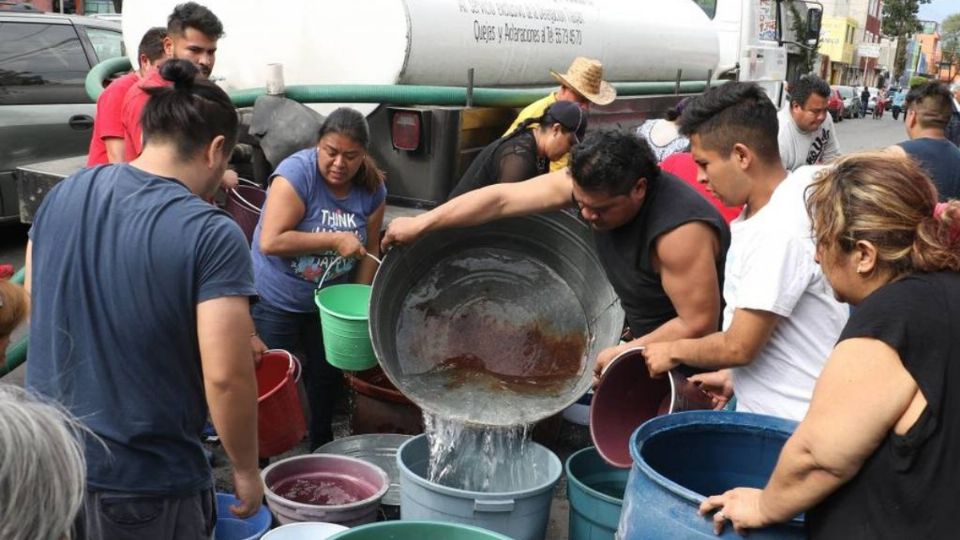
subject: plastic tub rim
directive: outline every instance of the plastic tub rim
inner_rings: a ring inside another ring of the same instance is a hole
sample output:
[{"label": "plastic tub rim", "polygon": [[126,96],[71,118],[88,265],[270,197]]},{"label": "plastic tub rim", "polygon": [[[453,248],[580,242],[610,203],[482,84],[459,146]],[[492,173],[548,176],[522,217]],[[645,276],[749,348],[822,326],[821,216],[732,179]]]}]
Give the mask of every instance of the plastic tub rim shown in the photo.
[{"label": "plastic tub rim", "polygon": [[568,483],[572,483],[580,489],[593,497],[608,503],[622,505],[624,499],[618,499],[598,491],[585,484],[576,476],[571,473],[570,466],[571,461],[577,456],[593,451],[599,453],[595,446],[588,446],[575,452],[568,457],[564,466],[564,470]]},{"label": "plastic tub rim", "polygon": [[343,314],[333,311],[321,304],[320,299],[321,295],[325,292],[336,287],[367,288],[373,289],[371,285],[352,283],[339,283],[341,284],[330,285],[321,289],[317,289],[314,295],[315,304],[319,310],[327,314],[341,319],[353,321],[368,321],[369,317],[369,300],[367,303],[368,311],[368,315],[364,316],[348,315]]},{"label": "plastic tub rim", "polygon": [[[636,467],[660,487],[680,498],[698,506],[705,500],[706,496],[701,495],[672,481],[655,470],[645,460],[639,459],[642,448],[650,436],[696,425],[708,425],[724,432],[732,426],[753,428],[753,430],[786,434],[789,439],[798,422],[776,417],[752,413],[727,411],[686,411],[652,418],[637,428],[630,438],[630,454]],[[803,520],[795,516],[788,523],[803,525]],[[765,422],[777,424],[773,426],[758,424],[761,419]],[[647,437],[642,444],[637,442],[641,434]],[[740,422],[736,423],[722,420],[738,418]]]},{"label": "plastic tub rim", "polygon": [[[383,469],[371,463],[354,457],[336,454],[315,454],[311,453],[287,458],[273,463],[261,471],[261,478],[264,483],[264,492],[268,500],[296,509],[309,510],[321,508],[325,511],[349,511],[361,508],[383,498],[390,486],[390,478]],[[315,460],[318,456],[353,462],[358,465],[372,469],[380,476],[383,485],[375,494],[367,498],[351,503],[339,505],[317,505],[302,503],[281,497],[272,490],[266,480],[268,473],[280,465],[296,461],[309,460]]]},{"label": "plastic tub rim", "polygon": [[308,528],[305,526],[314,526],[320,524],[336,527],[341,529],[326,538],[328,539],[343,532],[350,530],[350,527],[336,523],[328,522],[320,522],[311,521],[307,522],[295,522],[284,524],[272,529],[268,529],[261,538],[272,540],[267,537],[276,531],[286,528],[287,532],[296,529]]},{"label": "plastic tub rim", "polygon": [[530,498],[555,488],[557,483],[564,472],[563,465],[555,453],[544,446],[532,441],[528,443],[544,449],[550,456],[549,463],[556,466],[557,473],[554,479],[526,490],[495,492],[487,492],[471,491],[453,488],[437,483],[432,482],[411,470],[403,461],[401,457],[406,447],[422,438],[426,439],[426,434],[420,434],[403,443],[397,450],[397,460],[402,479],[408,477],[418,485],[431,491],[458,498],[475,500],[480,499]]},{"label": "plastic tub rim", "polygon": [[393,521],[376,522],[350,528],[349,530],[340,532],[329,538],[328,540],[336,540],[342,538],[348,538],[350,534],[358,531],[363,532],[369,529],[375,529],[391,527],[405,528],[409,526],[436,526],[436,525],[485,534],[496,540],[514,540],[509,537],[497,532],[468,524],[436,521],[424,520],[397,520]]},{"label": "plastic tub rim", "polygon": [[[255,534],[243,540],[256,537],[259,538],[270,531],[271,521],[273,519],[271,511],[266,504],[261,503],[260,507],[254,515],[247,518],[239,518],[235,516],[227,508],[226,515],[217,515],[217,521],[222,519],[227,520],[241,521],[247,523],[251,520],[259,518],[264,514],[263,518],[267,520],[267,529],[261,533]],[[215,505],[218,506],[221,498],[227,499],[229,503],[239,502],[235,494],[223,491],[215,491]]]}]

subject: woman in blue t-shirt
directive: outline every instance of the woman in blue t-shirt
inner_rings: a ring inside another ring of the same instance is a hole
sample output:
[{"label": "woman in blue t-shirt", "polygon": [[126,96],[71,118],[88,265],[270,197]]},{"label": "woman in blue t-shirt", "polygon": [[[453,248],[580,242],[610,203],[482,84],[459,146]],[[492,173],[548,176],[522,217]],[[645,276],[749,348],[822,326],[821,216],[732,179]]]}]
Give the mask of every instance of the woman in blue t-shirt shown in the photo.
[{"label": "woman in blue t-shirt", "polygon": [[268,347],[302,351],[305,356],[303,372],[310,409],[309,436],[311,450],[332,439],[331,413],[343,379],[340,371],[326,363],[318,313],[314,303],[314,292],[325,272],[323,287],[348,281],[370,284],[376,271],[376,262],[365,254],[379,255],[379,233],[384,215],[386,191],[382,173],[368,154],[369,130],[366,120],[358,111],[340,107],[328,116],[321,127],[317,145],[295,153],[280,163],[273,175],[262,215],[253,236],[252,249],[255,283],[260,299],[251,310],[257,331]]}]

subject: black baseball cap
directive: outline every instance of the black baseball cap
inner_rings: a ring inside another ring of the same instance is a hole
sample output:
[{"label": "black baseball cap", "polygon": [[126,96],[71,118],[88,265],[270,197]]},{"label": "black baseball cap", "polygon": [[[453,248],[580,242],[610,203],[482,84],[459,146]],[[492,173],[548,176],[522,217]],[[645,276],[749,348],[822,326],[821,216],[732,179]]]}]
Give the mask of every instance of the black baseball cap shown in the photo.
[{"label": "black baseball cap", "polygon": [[557,101],[549,106],[543,114],[549,115],[553,118],[567,131],[573,132],[576,138],[576,143],[579,143],[584,137],[587,127],[587,119],[588,113],[580,107],[580,105],[574,102],[564,101]]}]

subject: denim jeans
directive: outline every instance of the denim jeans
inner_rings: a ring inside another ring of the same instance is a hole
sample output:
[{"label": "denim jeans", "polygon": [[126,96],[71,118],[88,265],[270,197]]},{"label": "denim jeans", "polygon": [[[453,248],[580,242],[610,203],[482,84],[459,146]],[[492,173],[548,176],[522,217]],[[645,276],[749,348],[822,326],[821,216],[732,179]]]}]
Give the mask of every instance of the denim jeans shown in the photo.
[{"label": "denim jeans", "polygon": [[88,491],[84,499],[84,505],[75,523],[74,538],[87,540],[211,540],[216,520],[216,506],[214,493],[211,489],[188,495],[150,495],[96,491]]},{"label": "denim jeans", "polygon": [[261,300],[252,307],[252,316],[258,333],[265,344],[270,348],[283,349],[297,355],[303,361],[303,379],[306,390],[310,414],[308,423],[309,443],[312,450],[334,439],[331,424],[335,404],[342,388],[342,372],[328,363],[325,358],[319,316],[318,312],[306,313],[290,312],[269,304]]}]

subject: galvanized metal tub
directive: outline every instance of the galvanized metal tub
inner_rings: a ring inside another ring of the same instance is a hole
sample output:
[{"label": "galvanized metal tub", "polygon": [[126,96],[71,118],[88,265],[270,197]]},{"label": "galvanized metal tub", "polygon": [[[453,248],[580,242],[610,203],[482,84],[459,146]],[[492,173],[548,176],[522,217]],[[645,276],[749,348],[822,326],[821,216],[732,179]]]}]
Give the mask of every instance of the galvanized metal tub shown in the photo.
[{"label": "galvanized metal tub", "polygon": [[575,402],[591,386],[593,361],[601,350],[617,344],[625,316],[599,262],[589,228],[570,213],[555,214],[509,218],[479,226],[431,232],[409,246],[398,246],[388,251],[374,281],[370,309],[371,342],[382,369],[401,392],[426,411],[454,421],[497,426],[531,423],[556,413]]}]

